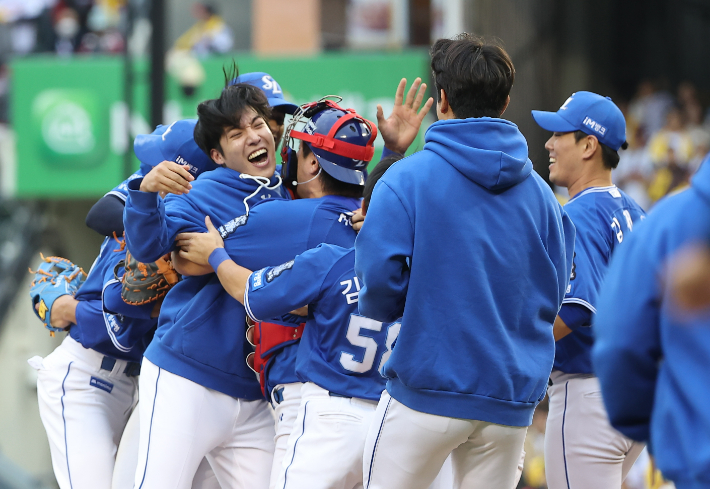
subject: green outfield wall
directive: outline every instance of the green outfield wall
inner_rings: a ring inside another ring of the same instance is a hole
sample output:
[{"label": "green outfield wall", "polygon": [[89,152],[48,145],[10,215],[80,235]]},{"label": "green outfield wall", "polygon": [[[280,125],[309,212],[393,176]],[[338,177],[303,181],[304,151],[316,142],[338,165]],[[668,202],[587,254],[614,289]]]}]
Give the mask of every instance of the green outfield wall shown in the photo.
[{"label": "green outfield wall", "polygon": [[[152,131],[147,121],[148,108],[149,68],[145,60],[134,63],[133,109],[130,114],[124,99],[124,66],[121,57],[95,57],[63,59],[54,57],[33,57],[15,60],[12,64],[11,117],[16,143],[14,171],[4,172],[16,180],[4,188],[12,188],[14,196],[22,198],[80,198],[101,196],[125,178],[124,154],[132,149],[133,136]],[[381,104],[387,114],[393,105],[395,88],[402,77],[412,80],[418,76],[428,80],[428,55],[421,51],[408,51],[391,54],[329,54],[315,57],[282,59],[235,55],[241,72],[260,71],[268,72],[280,83],[287,99],[299,104],[314,100],[326,94],[337,94],[344,97],[343,103],[375,122],[376,104]],[[218,96],[224,82],[222,66],[232,61],[231,56],[201,60],[207,76],[205,82],[190,96],[186,95],[174,79],[168,76],[164,122],[169,123],[179,118],[196,117],[196,106],[200,101]],[[421,138],[411,149],[421,148]],[[138,162],[133,158],[133,167],[138,168]],[[383,141],[378,137],[378,151]]]}]

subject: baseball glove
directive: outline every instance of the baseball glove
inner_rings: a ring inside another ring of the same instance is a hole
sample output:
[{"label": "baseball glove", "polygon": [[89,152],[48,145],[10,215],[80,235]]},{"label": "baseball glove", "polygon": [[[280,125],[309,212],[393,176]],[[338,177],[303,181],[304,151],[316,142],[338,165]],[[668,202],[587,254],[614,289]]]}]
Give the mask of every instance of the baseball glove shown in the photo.
[{"label": "baseball glove", "polygon": [[139,305],[154,302],[165,296],[172,286],[180,280],[180,276],[173,267],[170,254],[166,254],[157,261],[152,263],[139,263],[127,250],[125,264],[125,273],[122,279],[122,297],[125,302],[132,305]]},{"label": "baseball glove", "polygon": [[30,287],[30,294],[33,310],[49,331],[51,336],[56,332],[65,330],[51,326],[51,311],[55,300],[59,297],[65,295],[70,295],[74,296],[79,288],[83,283],[87,276],[83,269],[64,258],[55,256],[45,257],[40,253],[43,261],[35,272],[28,270],[35,275]]}]

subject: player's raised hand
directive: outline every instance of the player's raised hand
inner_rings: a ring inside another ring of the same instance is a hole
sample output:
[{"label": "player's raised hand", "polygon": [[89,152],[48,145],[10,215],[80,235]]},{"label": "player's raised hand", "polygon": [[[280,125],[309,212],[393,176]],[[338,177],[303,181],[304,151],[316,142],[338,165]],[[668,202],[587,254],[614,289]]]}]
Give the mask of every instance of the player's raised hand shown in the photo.
[{"label": "player's raised hand", "polygon": [[395,97],[395,102],[391,115],[385,119],[381,105],[377,105],[377,116],[378,128],[388,149],[397,153],[404,154],[417,136],[423,120],[433,104],[433,98],[429,97],[422,107],[427,85],[421,82],[421,78],[416,78],[414,82],[407,93],[406,98],[404,96],[407,81],[404,77],[399,83]]},{"label": "player's raised hand", "polygon": [[152,169],[143,179],[140,188],[141,191],[148,192],[159,192],[163,196],[168,193],[179,195],[188,193],[192,187],[190,182],[194,180],[194,176],[188,171],[189,166],[167,161],[163,161]]},{"label": "player's raised hand", "polygon": [[224,247],[224,243],[221,236],[210,220],[209,216],[205,216],[205,222],[208,232],[206,233],[181,233],[176,236],[176,244],[180,249],[179,256],[199,265],[209,265],[209,257],[215,249]]}]

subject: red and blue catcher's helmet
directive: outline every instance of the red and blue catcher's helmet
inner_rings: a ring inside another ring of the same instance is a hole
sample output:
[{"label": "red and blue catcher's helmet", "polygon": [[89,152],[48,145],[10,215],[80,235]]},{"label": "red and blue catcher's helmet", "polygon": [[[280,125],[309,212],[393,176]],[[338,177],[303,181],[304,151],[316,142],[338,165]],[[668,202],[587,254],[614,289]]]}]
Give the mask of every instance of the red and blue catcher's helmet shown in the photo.
[{"label": "red and blue catcher's helmet", "polygon": [[[322,169],[335,179],[351,184],[364,185],[367,165],[374,155],[374,141],[377,135],[377,129],[373,123],[359,115],[352,109],[343,109],[334,102],[325,98],[316,102],[302,106],[296,112],[286,131],[282,154],[283,163],[282,170],[284,181],[289,183],[295,178],[295,151],[292,146],[293,140],[297,139],[308,145],[316,157]],[[306,123],[302,131],[294,130],[298,123]]]}]

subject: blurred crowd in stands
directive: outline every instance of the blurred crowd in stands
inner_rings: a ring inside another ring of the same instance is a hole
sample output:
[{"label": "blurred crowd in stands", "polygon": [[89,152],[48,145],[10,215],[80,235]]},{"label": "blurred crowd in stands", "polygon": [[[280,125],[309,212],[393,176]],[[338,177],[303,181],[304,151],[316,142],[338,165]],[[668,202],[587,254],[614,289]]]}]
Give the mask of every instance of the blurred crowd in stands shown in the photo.
[{"label": "blurred crowd in stands", "polygon": [[627,138],[630,148],[620,152],[621,160],[613,175],[615,183],[630,195],[647,210],[660,198],[687,185],[690,178],[698,168],[703,158],[710,150],[710,111],[706,112],[695,86],[689,82],[683,82],[678,85],[675,94],[662,88],[662,84],[643,80],[639,85],[635,96],[629,103],[622,106],[627,122]]},{"label": "blurred crowd in stands", "polygon": [[[127,17],[127,0],[0,0],[0,123],[8,121],[7,97],[9,89],[9,74],[7,64],[9,58],[37,53],[52,53],[66,57],[78,54],[97,54],[114,55],[123,53],[126,47]],[[196,22],[174,44],[172,52],[187,53],[192,57],[227,52],[232,48],[233,40],[230,28],[218,14],[214,6],[207,2],[198,2],[192,5],[191,13]],[[146,54],[151,28],[148,19],[150,4],[149,0],[131,0],[133,23],[128,43],[133,55]]]}]

